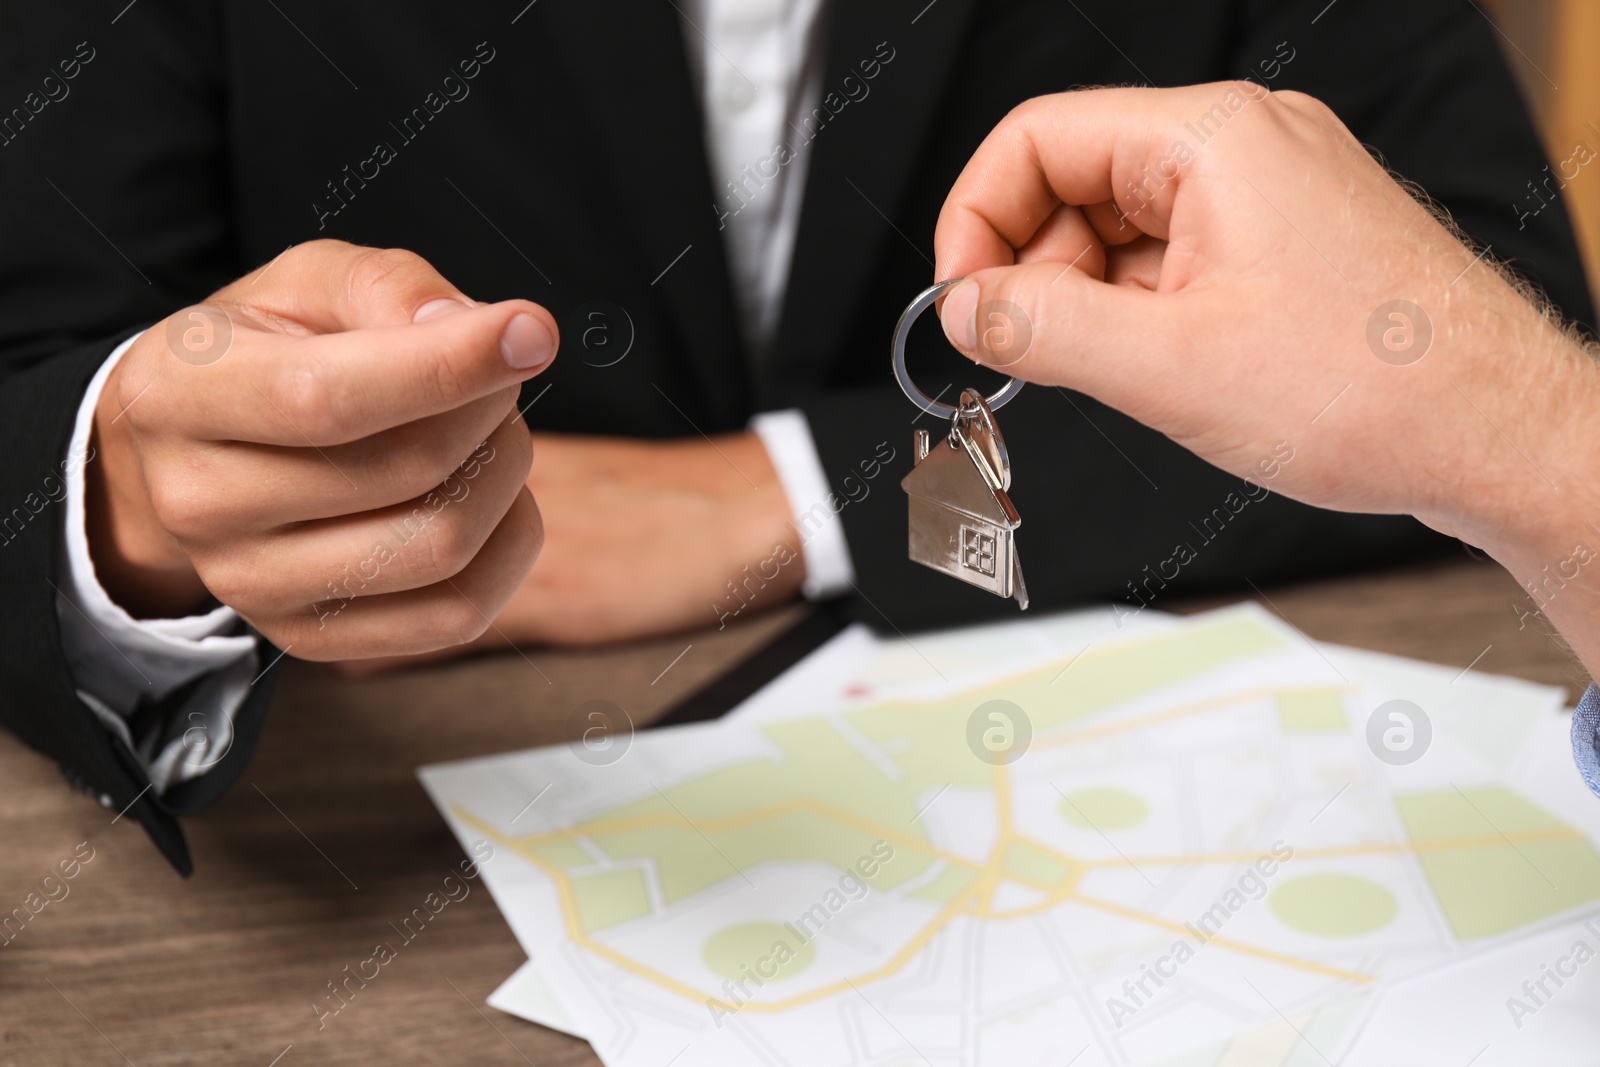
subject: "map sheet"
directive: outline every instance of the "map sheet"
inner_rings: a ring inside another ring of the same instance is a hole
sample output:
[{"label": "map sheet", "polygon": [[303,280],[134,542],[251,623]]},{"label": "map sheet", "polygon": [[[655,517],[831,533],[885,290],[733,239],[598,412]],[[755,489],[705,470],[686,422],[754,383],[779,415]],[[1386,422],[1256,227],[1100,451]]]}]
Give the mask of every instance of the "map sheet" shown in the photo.
[{"label": "map sheet", "polygon": [[893,641],[850,630],[722,721],[639,733],[607,761],[565,745],[422,768],[422,781],[464,845],[490,841],[496,853],[482,875],[530,959],[490,1000],[491,1005],[585,1037],[611,1065],[840,1064],[1242,1065],[1593,1062],[1600,1047],[1600,879],[1600,807],[1569,764],[1557,689],[1313,643],[1262,608],[1243,606],[1181,620],[1149,613],[1119,626],[1103,611]]}]

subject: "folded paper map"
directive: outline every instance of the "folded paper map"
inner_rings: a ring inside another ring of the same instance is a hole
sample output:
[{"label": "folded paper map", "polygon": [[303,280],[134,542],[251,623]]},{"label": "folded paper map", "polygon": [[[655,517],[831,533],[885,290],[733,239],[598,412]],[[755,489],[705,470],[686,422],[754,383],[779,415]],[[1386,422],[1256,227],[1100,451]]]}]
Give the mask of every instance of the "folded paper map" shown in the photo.
[{"label": "folded paper map", "polygon": [[[565,745],[423,768],[422,781],[464,845],[489,842],[496,852],[482,875],[531,961],[490,999],[497,1007],[585,1036],[607,1064],[649,1067],[740,1064],[1272,1065],[1421,1062],[1379,1035],[1397,1027],[1394,1004],[1455,1005],[1464,989],[1487,1005],[1467,1026],[1438,1023],[1478,1066],[1592,1062],[1600,1047],[1600,969],[1571,964],[1573,941],[1600,944],[1600,811],[1559,746],[1559,690],[1314,644],[1264,610],[1244,606],[1181,620],[1153,615],[1118,630],[1103,612],[889,642],[852,630],[724,721],[639,733],[611,763]],[[1538,950],[1547,944],[1574,974],[1540,992]],[[1524,961],[1516,967],[1470,967],[1493,958]],[[1435,1025],[1412,1010],[1402,1024]]]}]

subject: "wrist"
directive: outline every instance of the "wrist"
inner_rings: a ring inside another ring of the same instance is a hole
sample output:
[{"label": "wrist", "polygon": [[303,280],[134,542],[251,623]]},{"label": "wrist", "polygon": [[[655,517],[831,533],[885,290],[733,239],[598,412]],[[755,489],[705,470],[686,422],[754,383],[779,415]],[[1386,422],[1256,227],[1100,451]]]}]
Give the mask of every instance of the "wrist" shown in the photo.
[{"label": "wrist", "polygon": [[1486,551],[1515,577],[1527,596],[1520,610],[1545,613],[1593,675],[1600,674],[1600,366],[1594,354],[1542,320],[1538,333],[1509,349],[1500,349],[1498,363],[1505,375],[1494,400],[1483,400],[1480,421],[1496,440],[1453,494],[1454,523],[1431,523]]},{"label": "wrist", "polygon": [[734,476],[738,486],[729,486],[729,499],[736,514],[733,524],[741,548],[739,556],[758,562],[762,572],[776,569],[779,576],[767,578],[778,582],[784,597],[796,594],[804,583],[807,574],[806,563],[788,497],[764,444],[754,432],[745,432],[727,436],[718,443],[741,473]]},{"label": "wrist", "polygon": [[112,601],[136,618],[182,617],[203,609],[211,597],[183,549],[159,521],[151,503],[132,430],[119,405],[118,368],[113,368],[97,402],[90,442],[97,461],[85,465],[85,523],[90,555],[98,582]]},{"label": "wrist", "polygon": [[719,525],[727,543],[726,558],[741,568],[733,577],[736,587],[758,575],[763,601],[774,606],[798,595],[807,575],[806,563],[787,496],[765,444],[755,432],[747,431],[711,438],[715,451],[693,448],[701,469],[692,472],[701,487],[721,500]]},{"label": "wrist", "polygon": [[1580,534],[1593,545],[1600,539],[1600,507],[1600,367],[1592,354],[1546,323],[1535,345],[1499,351],[1498,363],[1505,371],[1498,388],[1477,383],[1467,422],[1475,419],[1480,448],[1463,448],[1464,455],[1476,457],[1449,495],[1459,537],[1485,549],[1514,571],[1571,546]]}]

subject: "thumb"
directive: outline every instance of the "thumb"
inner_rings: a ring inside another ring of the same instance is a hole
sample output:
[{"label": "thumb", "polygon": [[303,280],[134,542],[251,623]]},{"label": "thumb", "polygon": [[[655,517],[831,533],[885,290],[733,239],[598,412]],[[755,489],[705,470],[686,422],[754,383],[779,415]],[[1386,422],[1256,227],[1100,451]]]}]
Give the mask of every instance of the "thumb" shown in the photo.
[{"label": "thumb", "polygon": [[948,293],[939,312],[947,340],[971,360],[1026,381],[1070,387],[1114,404],[1130,380],[1158,381],[1160,369],[1174,351],[1169,325],[1172,296],[1129,286],[1104,283],[1062,263],[1038,262],[978,270]]}]

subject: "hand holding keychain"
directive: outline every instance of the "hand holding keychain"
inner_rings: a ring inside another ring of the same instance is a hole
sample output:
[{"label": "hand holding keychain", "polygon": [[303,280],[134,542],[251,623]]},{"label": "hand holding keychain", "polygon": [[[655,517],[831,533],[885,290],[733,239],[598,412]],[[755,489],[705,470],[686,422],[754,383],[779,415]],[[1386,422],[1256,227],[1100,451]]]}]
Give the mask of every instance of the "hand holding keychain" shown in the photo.
[{"label": "hand holding keychain", "polygon": [[928,414],[950,419],[950,432],[935,444],[925,428],[914,431],[913,452],[915,467],[900,483],[908,495],[910,559],[1003,597],[1014,597],[1025,611],[1029,602],[1014,541],[1021,519],[1007,494],[1011,479],[1008,453],[993,413],[1018,394],[1024,383],[1014,378],[988,399],[975,389],[963,389],[955,407],[930,398],[913,382],[906,367],[905,344],[911,328],[920,314],[963,279],[957,278],[938,283],[917,296],[900,316],[892,343],[892,363],[897,382],[910,400]]}]

